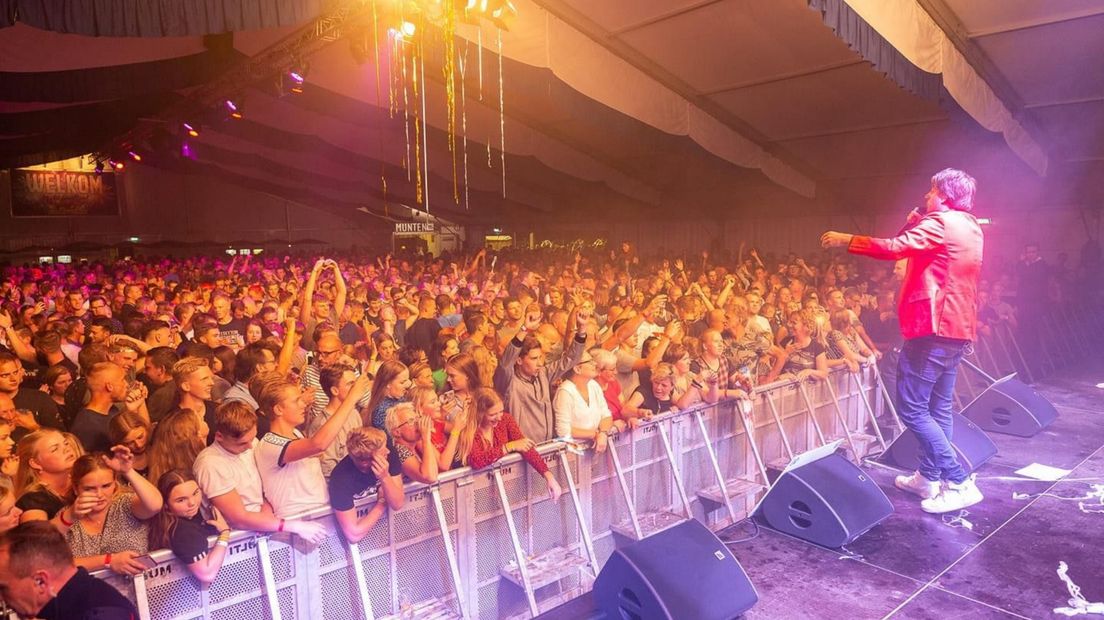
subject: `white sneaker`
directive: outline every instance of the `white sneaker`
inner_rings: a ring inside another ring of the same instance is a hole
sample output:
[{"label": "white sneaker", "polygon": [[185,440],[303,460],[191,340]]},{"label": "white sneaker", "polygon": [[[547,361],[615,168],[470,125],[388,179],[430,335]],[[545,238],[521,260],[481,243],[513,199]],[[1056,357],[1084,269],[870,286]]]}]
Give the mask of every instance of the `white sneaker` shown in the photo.
[{"label": "white sneaker", "polygon": [[976,474],[972,474],[961,483],[946,482],[942,491],[934,498],[922,500],[921,505],[922,510],[929,513],[944,513],[959,510],[973,505],[983,500],[983,495],[975,484]]},{"label": "white sneaker", "polygon": [[931,481],[927,479],[917,471],[908,476],[900,475],[895,478],[895,486],[900,489],[907,492],[918,496],[923,499],[928,499],[936,497],[940,491],[940,482],[936,481]]}]

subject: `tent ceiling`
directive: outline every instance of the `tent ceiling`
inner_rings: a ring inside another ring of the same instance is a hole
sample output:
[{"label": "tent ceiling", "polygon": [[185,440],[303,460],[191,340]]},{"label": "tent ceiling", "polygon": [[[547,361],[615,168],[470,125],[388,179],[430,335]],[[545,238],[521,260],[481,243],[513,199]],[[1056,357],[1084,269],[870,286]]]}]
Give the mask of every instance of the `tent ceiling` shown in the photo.
[{"label": "tent ceiling", "polygon": [[946,0],[947,4],[957,15],[970,41],[978,46],[1013,88],[1029,114],[1039,123],[1058,155],[1072,161],[1104,161],[1104,4],[1097,0],[1052,0],[1044,3],[1027,0]]},{"label": "tent ceiling", "polygon": [[[452,158],[448,150],[439,59],[431,49],[426,66],[430,204],[460,219],[538,221],[542,219],[716,215],[753,209],[896,209],[919,194],[933,170],[952,164],[975,172],[995,200],[1093,205],[1104,203],[1104,36],[1104,11],[1098,0],[939,0],[959,19],[966,34],[1014,90],[1053,153],[1050,177],[1039,179],[1006,146],[1000,136],[982,129],[952,104],[920,98],[897,86],[841,41],[802,0],[532,0],[606,48],[684,96],[817,182],[817,198],[811,201],[775,184],[758,170],[739,167],[712,154],[687,137],[668,134],[579,93],[550,70],[505,59],[507,198],[502,197],[497,104],[497,55],[484,50],[484,102],[479,102],[474,44],[457,43],[468,52],[467,92],[471,212],[452,202]],[[416,184],[402,168],[408,144],[402,119],[388,115],[386,60],[378,84],[374,66],[356,62],[346,41],[339,41],[312,55],[307,96],[278,98],[263,85],[244,91],[248,126],[210,122],[196,143],[196,162],[165,162],[165,167],[200,173],[222,171],[226,180],[319,204],[384,206],[384,178],[387,200],[415,204]],[[20,24],[0,30],[0,72],[44,75],[48,72],[115,67],[195,56],[207,50],[202,37],[96,38],[45,32]],[[28,113],[44,114],[94,100],[56,104],[12,98],[0,102],[0,158],[21,162],[38,151],[63,152],[66,146],[59,132],[27,131]],[[298,27],[235,32],[234,49],[242,56],[256,55]],[[157,114],[146,106],[106,102],[130,113],[102,124],[117,132],[119,123]],[[102,131],[73,132],[68,147],[87,149]],[[187,85],[158,95],[167,100],[187,94]],[[296,183],[311,183],[310,192],[298,191]]]}]

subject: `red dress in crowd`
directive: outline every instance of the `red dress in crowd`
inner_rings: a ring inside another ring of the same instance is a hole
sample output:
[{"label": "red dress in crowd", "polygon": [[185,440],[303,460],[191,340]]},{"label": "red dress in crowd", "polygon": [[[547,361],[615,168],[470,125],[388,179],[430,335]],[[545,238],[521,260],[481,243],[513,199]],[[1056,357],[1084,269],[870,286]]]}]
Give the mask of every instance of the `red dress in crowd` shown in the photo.
[{"label": "red dress in crowd", "polygon": [[445,431],[445,425],[444,421],[436,420],[433,423],[433,430],[430,439],[435,448],[439,453],[444,451],[447,441],[447,437]]},{"label": "red dress in crowd", "polygon": [[[474,469],[487,467],[506,455],[505,444],[511,441],[525,439],[516,421],[510,413],[504,412],[500,420],[493,430],[491,444],[487,442],[479,431],[475,435],[467,464]],[[539,474],[543,475],[548,471],[548,467],[534,447],[520,454]]]}]

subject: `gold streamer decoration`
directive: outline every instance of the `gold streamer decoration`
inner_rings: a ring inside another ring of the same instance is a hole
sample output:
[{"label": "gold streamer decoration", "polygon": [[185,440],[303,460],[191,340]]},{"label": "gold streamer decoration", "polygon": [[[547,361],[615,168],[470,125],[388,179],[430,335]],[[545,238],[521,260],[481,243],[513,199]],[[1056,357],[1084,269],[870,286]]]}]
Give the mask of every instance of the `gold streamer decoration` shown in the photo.
[{"label": "gold streamer decoration", "polygon": [[[470,209],[466,104],[466,78],[468,66],[468,42],[462,58],[454,43],[459,22],[476,24],[477,31],[478,98],[483,101],[483,23],[489,20],[497,29],[499,105],[499,145],[502,180],[502,196],[506,197],[506,180],[503,37],[502,32],[518,12],[510,0],[399,0],[397,15],[399,23],[388,31],[391,50],[388,101],[389,118],[395,118],[400,104],[398,91],[401,90],[405,145],[403,164],[409,182],[414,182],[416,202],[429,212],[428,167],[427,83],[425,78],[427,26],[432,26],[441,38],[442,76],[445,86],[447,143],[451,158],[453,202],[459,205],[461,197],[460,160],[462,158],[464,209]],[[378,25],[375,2],[372,2],[372,20],[376,45],[377,103],[380,99],[378,43]],[[492,168],[492,134],[486,141],[488,168]],[[386,198],[385,168],[381,165],[381,180]],[[458,149],[457,139],[458,123],[462,141]],[[460,81],[458,105],[457,98],[457,77]],[[383,142],[381,130],[380,147],[382,160]],[[417,25],[407,20],[417,19]]]},{"label": "gold streamer decoration", "polygon": [[502,197],[506,198],[506,178],[505,123],[504,95],[503,53],[502,31],[500,28],[497,32],[498,61],[499,77],[499,97],[500,119],[500,145],[502,188]]},{"label": "gold streamer decoration", "polygon": [[466,210],[470,210],[468,168],[467,130],[466,117],[466,70],[468,63],[468,51],[470,46],[466,43],[464,56],[458,60],[460,73],[461,99],[461,118],[462,136],[463,170],[464,204]]}]

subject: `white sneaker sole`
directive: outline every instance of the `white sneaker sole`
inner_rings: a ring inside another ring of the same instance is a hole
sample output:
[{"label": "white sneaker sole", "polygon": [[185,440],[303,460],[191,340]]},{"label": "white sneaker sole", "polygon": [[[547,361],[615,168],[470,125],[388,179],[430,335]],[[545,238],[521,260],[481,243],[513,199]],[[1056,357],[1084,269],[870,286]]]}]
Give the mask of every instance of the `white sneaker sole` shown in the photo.
[{"label": "white sneaker sole", "polygon": [[938,491],[934,494],[929,495],[919,489],[901,483],[895,479],[894,483],[897,488],[905,492],[921,498],[922,499],[933,499],[938,495]]},{"label": "white sneaker sole", "polygon": [[921,503],[921,509],[925,512],[932,514],[943,514],[963,509],[980,503],[984,498],[984,496],[980,496],[973,500],[960,506],[958,506],[949,508],[939,509],[930,508]]}]

